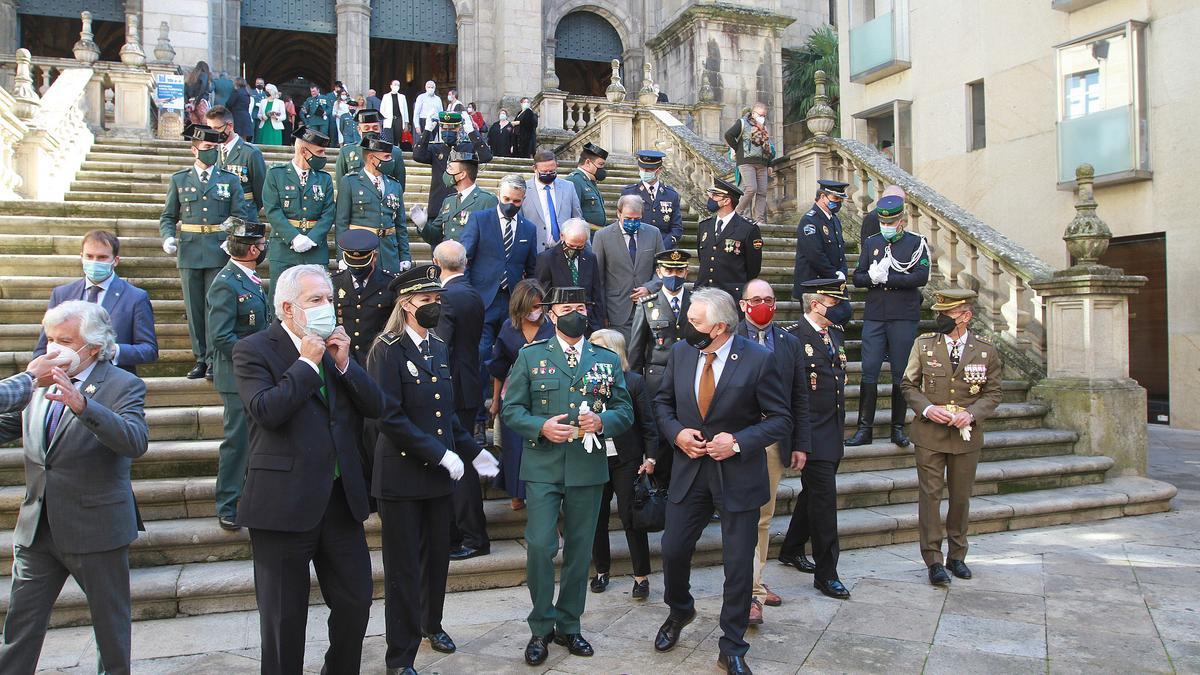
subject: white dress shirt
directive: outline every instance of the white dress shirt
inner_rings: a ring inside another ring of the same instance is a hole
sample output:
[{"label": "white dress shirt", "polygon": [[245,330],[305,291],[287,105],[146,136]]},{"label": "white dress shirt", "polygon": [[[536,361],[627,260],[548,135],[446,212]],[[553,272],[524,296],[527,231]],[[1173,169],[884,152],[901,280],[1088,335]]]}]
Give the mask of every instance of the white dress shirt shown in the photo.
[{"label": "white dress shirt", "polygon": [[247,274],[250,279],[261,286],[261,280],[258,276],[255,268],[250,267],[243,263],[231,258],[230,261]]},{"label": "white dress shirt", "polygon": [[240,137],[235,132],[230,132],[229,137],[226,142],[226,143],[221,146],[222,154],[223,156],[227,156],[233,149]]},{"label": "white dress shirt", "polygon": [[[729,357],[734,336],[730,336],[723,345],[715,350],[716,357],[713,361],[712,365],[714,380],[714,386],[719,384],[724,366]],[[699,392],[701,380],[703,374],[706,357],[703,355],[707,352],[702,351],[698,358],[694,382],[694,389],[697,401],[699,401]]]},{"label": "white dress shirt", "polygon": [[476,189],[476,185],[474,183],[459,192],[460,198],[460,202],[465,201],[468,196]]},{"label": "white dress shirt", "polygon": [[578,359],[577,363],[581,363],[582,359],[582,352],[587,340],[582,338],[573,346],[564,340],[560,334],[559,335],[556,330],[556,336],[565,358],[568,348],[574,348],[576,357]]},{"label": "white dress shirt", "polygon": [[97,296],[96,303],[102,305],[109,288],[113,282],[117,275],[114,271],[104,280],[98,283],[94,283],[84,276],[84,291],[82,295],[79,299],[83,300],[87,300],[88,290],[91,286],[96,286],[100,288],[100,292]]},{"label": "white dress shirt", "polygon": [[656,199],[656,192],[659,186],[658,180],[654,183],[642,183],[646,190],[649,194],[651,200]]},{"label": "white dress shirt", "polygon": [[308,173],[310,172],[310,169],[306,169],[297,164],[294,158],[291,162],[293,170],[294,170],[298,178],[300,178],[305,185],[307,184]]},{"label": "white dress shirt", "polygon": [[435,94],[431,94],[423,92],[415,98],[413,112],[413,122],[427,118],[443,110],[443,106],[441,98]]},{"label": "white dress shirt", "polygon": [[[428,331],[424,338],[419,335],[416,330],[406,323],[404,327],[406,334],[416,347],[419,349],[422,343],[430,338]],[[431,354],[431,347],[430,352]]]},{"label": "white dress shirt", "polygon": [[209,180],[213,177],[216,168],[215,166],[211,166],[206,169],[201,169],[198,165],[194,165],[194,169],[198,178],[201,182],[205,182],[205,174],[207,174]]}]

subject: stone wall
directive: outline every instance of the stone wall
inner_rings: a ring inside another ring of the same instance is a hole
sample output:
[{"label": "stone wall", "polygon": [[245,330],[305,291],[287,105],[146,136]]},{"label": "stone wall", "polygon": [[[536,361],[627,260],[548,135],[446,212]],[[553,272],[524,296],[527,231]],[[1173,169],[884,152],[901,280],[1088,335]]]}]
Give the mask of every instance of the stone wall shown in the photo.
[{"label": "stone wall", "polygon": [[160,22],[167,21],[170,28],[170,40],[176,52],[175,63],[190,68],[201,60],[208,61],[215,71],[222,67],[213,62],[212,46],[210,42],[210,0],[143,0],[142,39],[143,46],[150,56],[157,41]]}]

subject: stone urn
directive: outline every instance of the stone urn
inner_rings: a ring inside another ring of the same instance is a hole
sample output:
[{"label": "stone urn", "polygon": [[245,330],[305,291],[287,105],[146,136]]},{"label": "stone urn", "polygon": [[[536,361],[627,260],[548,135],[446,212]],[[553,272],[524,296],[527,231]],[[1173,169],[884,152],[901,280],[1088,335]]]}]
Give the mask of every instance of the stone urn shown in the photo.
[{"label": "stone urn", "polygon": [[822,70],[817,70],[814,75],[815,83],[814,105],[807,111],[806,126],[815,137],[828,137],[836,125],[836,113],[830,105],[826,90],[827,74]]},{"label": "stone urn", "polygon": [[612,70],[610,84],[606,89],[606,96],[609,102],[613,104],[617,104],[621,103],[625,100],[627,91],[621,82],[620,71],[620,61],[612,58],[611,65]]},{"label": "stone urn", "polygon": [[137,14],[126,14],[126,41],[120,50],[120,57],[123,64],[131,66],[143,66],[146,61],[145,54],[141,45],[139,25],[139,20]]},{"label": "stone urn", "polygon": [[654,83],[651,76],[651,66],[649,62],[646,62],[643,67],[643,80],[638,95],[638,104],[645,106],[652,105],[657,102],[657,95],[654,90]]},{"label": "stone urn", "polygon": [[88,65],[92,64],[99,60],[100,55],[100,51],[97,45],[94,41],[94,36],[92,30],[92,15],[88,10],[81,13],[82,28],[79,41],[73,46],[73,53],[76,59],[81,63]]},{"label": "stone urn", "polygon": [[159,29],[159,36],[154,51],[155,62],[162,64],[169,64],[173,63],[176,53],[169,39],[169,35],[170,27],[167,21],[161,21]]}]

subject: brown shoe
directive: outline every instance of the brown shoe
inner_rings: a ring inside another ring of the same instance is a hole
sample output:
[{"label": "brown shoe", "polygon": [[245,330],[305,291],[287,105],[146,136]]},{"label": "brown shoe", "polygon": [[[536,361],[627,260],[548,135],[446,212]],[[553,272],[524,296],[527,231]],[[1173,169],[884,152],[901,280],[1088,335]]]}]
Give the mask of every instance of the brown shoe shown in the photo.
[{"label": "brown shoe", "polygon": [[757,598],[753,598],[751,603],[748,623],[751,625],[759,625],[763,624],[763,607],[761,602]]},{"label": "brown shoe", "polygon": [[769,587],[763,584],[763,588],[765,592],[763,599],[763,604],[767,606],[776,607],[781,606],[782,600],[780,596],[772,591]]},{"label": "brown shoe", "polygon": [[516,511],[522,510],[526,508],[525,500],[518,498],[512,498],[510,504],[511,510]]}]

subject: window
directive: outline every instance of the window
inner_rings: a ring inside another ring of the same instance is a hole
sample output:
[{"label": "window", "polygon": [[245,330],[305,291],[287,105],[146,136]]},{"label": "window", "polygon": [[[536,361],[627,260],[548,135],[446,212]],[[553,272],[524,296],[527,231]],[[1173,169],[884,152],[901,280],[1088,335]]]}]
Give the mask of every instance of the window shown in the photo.
[{"label": "window", "polygon": [[984,82],[981,80],[967,84],[968,141],[968,151],[980,150],[986,146],[986,127]]},{"label": "window", "polygon": [[855,114],[853,132],[855,138],[877,149],[895,164],[906,171],[912,172],[911,100],[895,100]]},{"label": "window", "polygon": [[908,0],[848,0],[850,52],[850,81],[863,84],[876,81],[911,67],[908,38]]},{"label": "window", "polygon": [[1145,24],[1132,21],[1057,46],[1059,116],[1057,126],[1059,188],[1073,190],[1075,169],[1079,164],[1088,163],[1094,167],[1097,183],[1101,185],[1150,178],[1148,127],[1145,103],[1144,42]]}]

